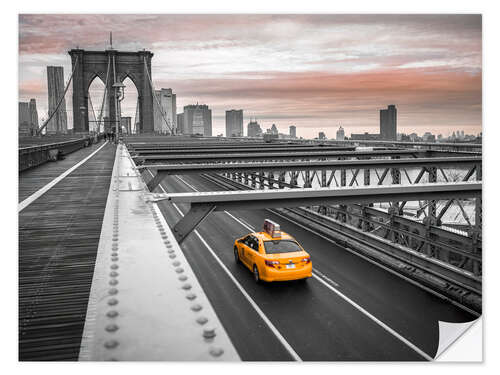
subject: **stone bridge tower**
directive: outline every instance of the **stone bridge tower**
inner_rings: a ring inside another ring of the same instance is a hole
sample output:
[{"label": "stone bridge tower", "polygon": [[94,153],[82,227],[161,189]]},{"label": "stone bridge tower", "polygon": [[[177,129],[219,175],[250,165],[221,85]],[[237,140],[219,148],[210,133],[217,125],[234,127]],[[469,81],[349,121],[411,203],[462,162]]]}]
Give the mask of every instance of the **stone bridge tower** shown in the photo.
[{"label": "stone bridge tower", "polygon": [[122,52],[112,49],[101,51],[88,51],[81,49],[73,49],[68,52],[71,57],[73,70],[78,59],[77,65],[73,75],[73,114],[74,132],[89,132],[88,104],[89,88],[93,80],[98,76],[105,85],[109,62],[109,77],[107,81],[106,100],[109,106],[109,119],[111,124],[116,124],[115,103],[113,84],[117,82],[122,82],[128,77],[132,80],[138,92],[139,119],[140,127],[135,130],[139,133],[150,133],[154,132],[153,100],[151,84],[149,78],[151,74],[151,60],[154,54],[146,50],[135,52]]}]

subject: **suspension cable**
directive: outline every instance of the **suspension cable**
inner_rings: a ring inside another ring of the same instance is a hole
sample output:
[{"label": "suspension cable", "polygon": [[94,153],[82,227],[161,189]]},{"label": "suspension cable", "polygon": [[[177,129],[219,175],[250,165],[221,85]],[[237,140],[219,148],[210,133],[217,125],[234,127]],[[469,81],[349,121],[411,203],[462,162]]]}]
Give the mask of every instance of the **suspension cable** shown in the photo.
[{"label": "suspension cable", "polygon": [[136,109],[135,113],[134,122],[134,132],[137,133],[137,128],[136,130],[138,116],[139,112],[139,99],[137,99]]},{"label": "suspension cable", "polygon": [[153,97],[154,97],[157,104],[159,108],[161,114],[163,118],[171,133],[172,134],[174,134],[173,130],[169,123],[167,118],[166,118],[160,103],[159,102],[154,89],[151,77],[149,73],[146,61],[146,59],[144,56],[144,64],[145,68],[148,78],[152,92]]},{"label": "suspension cable", "polygon": [[110,64],[110,56],[108,56],[108,63],[106,75],[106,79],[104,92],[100,110],[99,115],[99,117],[97,125],[97,132],[100,133],[100,129],[102,118],[105,102],[107,92],[109,76]]},{"label": "suspension cable", "polygon": [[38,129],[36,134],[39,135],[42,131],[48,124],[49,122],[52,118],[58,111],[60,105],[61,105],[62,101],[65,97],[66,94],[69,87],[70,82],[72,81],[73,75],[75,71],[78,64],[78,56],[76,56],[74,67],[70,77],[66,85],[66,87],[61,98],[59,100],[54,111],[53,112],[41,127]]}]

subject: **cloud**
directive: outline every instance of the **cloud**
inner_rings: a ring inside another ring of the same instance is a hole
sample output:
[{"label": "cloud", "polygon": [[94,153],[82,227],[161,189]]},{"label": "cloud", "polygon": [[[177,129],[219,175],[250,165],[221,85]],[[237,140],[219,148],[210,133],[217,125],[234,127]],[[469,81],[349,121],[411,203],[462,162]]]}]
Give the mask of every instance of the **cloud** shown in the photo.
[{"label": "cloud", "polygon": [[[435,126],[452,131],[459,127],[481,131],[482,20],[480,15],[285,15],[158,15],[69,14],[49,15],[24,15],[19,16],[19,99],[38,98],[43,111],[46,101],[45,65],[60,65],[65,67],[65,77],[69,76],[71,65],[66,51],[77,46],[90,50],[101,50],[108,47],[109,32],[112,25],[114,47],[120,50],[139,50],[145,48],[153,51],[152,74],[156,87],[172,87],[177,93],[178,112],[186,105],[197,101],[209,104],[213,109],[215,127],[222,129],[224,124],[224,110],[235,107],[244,109],[246,116],[256,115],[264,122],[297,123],[311,136],[314,129],[341,123],[349,133],[351,129],[376,129],[378,125],[378,109],[392,103],[397,104],[400,129],[415,127],[428,130]],[[135,113],[135,103],[126,102],[123,107]],[[67,106],[71,110],[71,100],[66,100]],[[129,101],[136,97],[127,95]]]}]

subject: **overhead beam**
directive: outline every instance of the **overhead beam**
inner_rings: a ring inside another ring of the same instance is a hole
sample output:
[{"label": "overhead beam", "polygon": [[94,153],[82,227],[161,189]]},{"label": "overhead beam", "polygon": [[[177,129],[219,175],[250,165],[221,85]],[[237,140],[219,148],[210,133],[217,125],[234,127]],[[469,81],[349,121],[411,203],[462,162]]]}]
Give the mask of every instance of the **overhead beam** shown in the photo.
[{"label": "overhead beam", "polygon": [[323,188],[260,190],[176,193],[156,194],[151,195],[152,201],[168,200],[174,203],[191,203],[190,212],[177,223],[174,228],[174,234],[180,243],[185,238],[210,211],[238,210],[244,210],[309,206],[331,204],[357,204],[392,201],[431,200],[451,199],[480,197],[482,184],[478,182],[464,182],[462,183],[439,183],[403,186],[386,186]]},{"label": "overhead beam", "polygon": [[310,159],[312,158],[323,159],[345,157],[345,158],[368,157],[378,157],[401,156],[427,157],[433,155],[424,150],[374,150],[372,151],[301,151],[289,152],[291,151],[252,153],[251,152],[229,153],[206,153],[185,155],[181,153],[170,155],[138,155],[132,158],[137,162],[150,163],[154,162],[158,163],[171,161],[189,163],[204,162],[202,163],[228,161],[233,162],[265,160],[269,161],[284,160]]},{"label": "overhead beam", "polygon": [[293,171],[316,170],[347,169],[380,168],[408,168],[424,166],[449,167],[470,167],[482,162],[482,157],[467,156],[465,157],[435,158],[382,159],[366,159],[332,160],[298,161],[262,162],[232,163],[190,164],[175,164],[143,165],[139,168],[153,168],[171,175],[193,174],[206,173],[227,173],[236,172],[245,173],[262,171],[266,172],[275,171]]},{"label": "overhead beam", "polygon": [[[339,151],[355,151],[355,147],[349,147],[329,146],[321,147],[317,146],[283,145],[269,147],[255,146],[249,147],[241,145],[243,146],[221,147],[198,147],[176,148],[138,148],[131,150],[135,155],[142,156],[160,155],[197,154],[206,153],[213,154],[236,153],[257,153],[300,151],[310,152]],[[377,149],[383,150],[387,148],[378,148]]]}]

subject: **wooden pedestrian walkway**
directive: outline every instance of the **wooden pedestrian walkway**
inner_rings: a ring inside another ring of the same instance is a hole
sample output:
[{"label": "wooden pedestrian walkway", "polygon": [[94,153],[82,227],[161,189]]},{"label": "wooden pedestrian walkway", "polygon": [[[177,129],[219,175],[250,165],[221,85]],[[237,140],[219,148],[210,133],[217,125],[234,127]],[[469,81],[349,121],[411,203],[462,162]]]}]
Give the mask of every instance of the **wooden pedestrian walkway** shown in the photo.
[{"label": "wooden pedestrian walkway", "polygon": [[[77,360],[79,352],[93,272],[115,155],[115,145],[107,144],[88,160],[19,213],[19,360]],[[20,202],[56,176],[96,150],[102,143],[71,155],[61,163],[49,163],[19,176]]]}]

